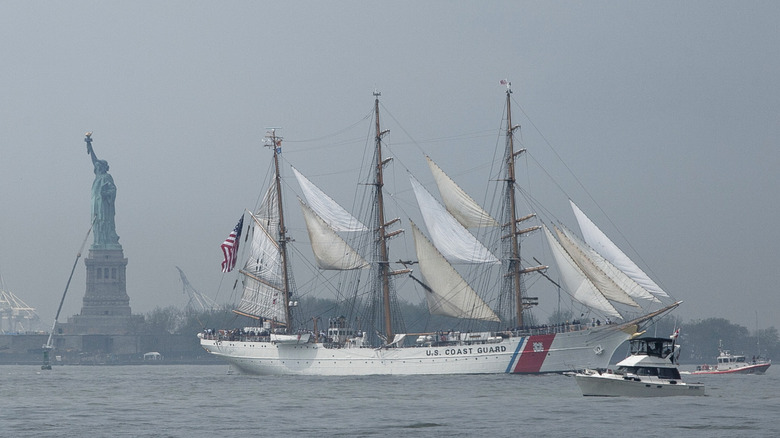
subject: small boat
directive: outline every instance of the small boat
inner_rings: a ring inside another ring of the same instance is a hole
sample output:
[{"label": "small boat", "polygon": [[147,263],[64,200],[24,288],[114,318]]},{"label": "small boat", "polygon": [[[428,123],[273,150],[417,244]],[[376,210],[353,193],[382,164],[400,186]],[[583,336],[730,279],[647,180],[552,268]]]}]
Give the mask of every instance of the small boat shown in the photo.
[{"label": "small boat", "polygon": [[751,361],[747,361],[745,355],[737,355],[731,354],[729,350],[722,349],[722,343],[719,347],[719,354],[717,358],[717,365],[701,365],[696,367],[696,370],[691,372],[691,374],[764,374],[771,365],[771,361],[754,356]]},{"label": "small boat", "polygon": [[687,383],[682,381],[676,359],[679,353],[675,348],[676,333],[670,338],[637,338],[630,341],[630,355],[618,363],[616,371],[587,369],[573,375],[584,396],[617,396],[640,397],[673,396],[698,396],[705,395],[705,386],[700,383]]}]

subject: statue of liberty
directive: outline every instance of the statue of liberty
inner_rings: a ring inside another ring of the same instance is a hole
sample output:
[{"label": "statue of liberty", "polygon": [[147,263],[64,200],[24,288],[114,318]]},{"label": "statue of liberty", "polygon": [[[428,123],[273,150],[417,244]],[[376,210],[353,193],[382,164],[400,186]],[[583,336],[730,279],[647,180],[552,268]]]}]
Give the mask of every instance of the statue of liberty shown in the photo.
[{"label": "statue of liberty", "polygon": [[92,187],[91,212],[93,223],[93,229],[94,239],[91,249],[122,249],[115,228],[115,210],[116,188],[112,176],[108,173],[109,167],[108,162],[97,158],[92,147],[91,132],[87,132],[85,140],[87,147],[87,152],[91,157],[94,168],[95,177]]}]

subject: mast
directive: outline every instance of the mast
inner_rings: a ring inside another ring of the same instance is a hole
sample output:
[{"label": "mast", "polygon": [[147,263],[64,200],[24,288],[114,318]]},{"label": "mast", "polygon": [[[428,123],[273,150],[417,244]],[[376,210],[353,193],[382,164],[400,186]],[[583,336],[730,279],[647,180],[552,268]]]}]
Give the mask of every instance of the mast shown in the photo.
[{"label": "mast", "polygon": [[[379,256],[377,266],[378,281],[381,283],[384,316],[386,343],[391,343],[394,338],[392,323],[391,303],[390,284],[389,279],[390,273],[388,257],[387,241],[388,235],[386,229],[389,224],[385,223],[383,196],[383,167],[391,160],[383,161],[382,156],[381,139],[388,131],[381,131],[379,115],[379,100],[380,92],[375,91],[375,153],[376,157],[375,180],[374,182],[376,194],[376,247]],[[392,233],[393,236],[398,233]]]},{"label": "mast", "polygon": [[512,127],[511,110],[511,89],[508,83],[506,94],[507,116],[506,139],[507,142],[505,159],[507,167],[506,184],[506,195],[509,206],[509,223],[510,231],[509,236],[511,244],[509,268],[509,274],[512,280],[512,288],[515,299],[515,309],[518,327],[523,325],[523,312],[522,301],[523,297],[520,280],[520,259],[518,241],[516,230],[516,219],[517,219],[514,188],[515,182],[513,132],[518,127]]},{"label": "mast", "polygon": [[507,275],[515,304],[516,321],[518,326],[523,326],[523,310],[537,304],[537,299],[525,296],[524,289],[521,276],[526,273],[542,271],[548,267],[540,266],[523,269],[521,265],[519,240],[517,236],[540,229],[536,226],[518,230],[517,224],[535,216],[531,214],[521,218],[517,217],[515,194],[515,158],[526,150],[524,149],[515,152],[513,139],[515,130],[519,129],[520,125],[513,126],[511,114],[511,82],[506,82],[507,87],[506,96],[507,115],[505,161],[507,167],[505,183],[505,225],[509,232],[502,237],[509,240],[508,262]]},{"label": "mast", "polygon": [[279,234],[278,239],[282,261],[282,268],[283,288],[285,320],[286,324],[285,331],[288,334],[292,332],[291,304],[290,300],[291,298],[287,251],[287,243],[289,240],[286,234],[286,229],[284,221],[284,217],[280,170],[279,161],[279,155],[281,152],[282,137],[276,136],[274,127],[266,136],[270,141],[270,145],[273,149],[273,155],[275,171],[275,176],[274,180],[277,199],[277,207],[279,215]]}]

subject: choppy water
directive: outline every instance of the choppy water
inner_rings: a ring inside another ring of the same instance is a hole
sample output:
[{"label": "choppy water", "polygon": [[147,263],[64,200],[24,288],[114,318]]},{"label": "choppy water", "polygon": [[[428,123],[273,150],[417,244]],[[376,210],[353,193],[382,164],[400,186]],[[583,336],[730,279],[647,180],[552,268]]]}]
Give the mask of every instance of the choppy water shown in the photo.
[{"label": "choppy water", "polygon": [[572,378],[559,375],[522,376],[512,375],[463,376],[367,377],[252,377],[227,373],[227,366],[193,366],[159,365],[151,366],[56,367],[51,371],[40,371],[36,366],[0,366],[0,437],[88,436],[93,437],[228,437],[369,436],[438,437],[510,436],[561,437],[652,436],[675,437],[780,437],[780,396],[780,379],[774,366],[763,376],[685,376],[688,381],[703,381],[707,386],[708,397],[632,398],[584,398]]}]

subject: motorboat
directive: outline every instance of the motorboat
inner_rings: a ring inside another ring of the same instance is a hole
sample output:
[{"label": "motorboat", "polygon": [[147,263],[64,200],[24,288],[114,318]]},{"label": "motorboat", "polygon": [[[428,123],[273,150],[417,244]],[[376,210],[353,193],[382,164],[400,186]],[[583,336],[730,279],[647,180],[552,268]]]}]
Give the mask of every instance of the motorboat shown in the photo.
[{"label": "motorboat", "polygon": [[723,349],[722,343],[719,348],[719,352],[716,365],[700,365],[690,374],[764,374],[771,365],[771,360],[769,360],[754,356],[749,362],[745,355],[734,355],[728,350]]},{"label": "motorboat", "polygon": [[687,383],[682,380],[677,361],[679,354],[679,346],[675,346],[676,334],[669,338],[637,338],[630,340],[630,356],[617,363],[617,370],[608,370],[588,369],[575,373],[574,377],[584,396],[616,396],[639,397],[672,396],[705,396],[705,386],[700,383]]}]

